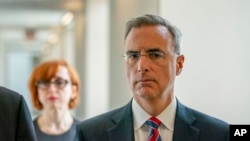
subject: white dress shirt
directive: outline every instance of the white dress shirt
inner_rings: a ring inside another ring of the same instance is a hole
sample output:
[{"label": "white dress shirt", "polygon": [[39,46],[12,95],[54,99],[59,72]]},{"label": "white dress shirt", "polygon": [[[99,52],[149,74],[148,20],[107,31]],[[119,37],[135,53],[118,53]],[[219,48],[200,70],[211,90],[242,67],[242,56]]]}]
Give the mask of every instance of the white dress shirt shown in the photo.
[{"label": "white dress shirt", "polygon": [[[132,104],[133,119],[134,125],[134,131],[135,141],[147,141],[149,134],[150,129],[148,125],[145,122],[152,116],[150,115],[141,108],[137,102],[133,99]],[[157,129],[159,130],[162,141],[172,141],[174,128],[174,124],[176,111],[177,106],[176,104],[176,100],[174,97],[172,101],[169,105],[162,113],[157,116],[157,117],[161,122],[161,124],[159,128]]]}]

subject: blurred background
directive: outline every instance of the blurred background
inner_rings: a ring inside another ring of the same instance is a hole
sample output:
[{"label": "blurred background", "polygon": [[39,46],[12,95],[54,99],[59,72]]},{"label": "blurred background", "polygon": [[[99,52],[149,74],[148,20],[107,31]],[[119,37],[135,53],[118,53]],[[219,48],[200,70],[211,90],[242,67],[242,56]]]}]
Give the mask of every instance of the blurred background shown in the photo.
[{"label": "blurred background", "polygon": [[33,68],[39,63],[49,59],[60,58],[64,59],[71,63],[77,70],[80,76],[81,82],[81,103],[79,107],[73,111],[73,115],[82,120],[124,105],[131,99],[132,95],[127,83],[125,76],[124,59],[121,57],[124,52],[123,40],[124,28],[126,21],[133,17],[135,17],[145,14],[156,14],[162,16],[170,21],[181,29],[183,33],[182,53],[186,56],[183,73],[177,77],[175,89],[175,94],[180,101],[186,105],[226,121],[232,124],[250,124],[250,113],[249,109],[250,105],[250,60],[249,56],[250,50],[250,13],[250,1],[244,0],[239,1],[237,0],[178,0],[0,0],[0,85],[8,87],[21,93],[25,98],[31,111],[32,117],[36,117],[39,113],[32,107],[28,87],[28,79]]}]

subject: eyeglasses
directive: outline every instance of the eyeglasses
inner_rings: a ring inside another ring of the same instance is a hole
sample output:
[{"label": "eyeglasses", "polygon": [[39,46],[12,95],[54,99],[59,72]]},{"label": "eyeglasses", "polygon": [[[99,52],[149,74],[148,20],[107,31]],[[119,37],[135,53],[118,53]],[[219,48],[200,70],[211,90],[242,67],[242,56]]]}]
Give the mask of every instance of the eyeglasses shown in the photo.
[{"label": "eyeglasses", "polygon": [[133,51],[129,52],[125,52],[127,53],[122,56],[126,59],[125,60],[131,63],[137,62],[141,56],[145,56],[149,58],[150,60],[155,62],[158,61],[162,60],[164,59],[166,55],[173,54],[175,53],[168,53],[168,54],[162,51],[150,51],[145,53],[147,54],[141,54],[140,52],[136,51]]},{"label": "eyeglasses", "polygon": [[36,83],[36,86],[41,89],[45,90],[49,88],[52,83],[57,89],[63,89],[69,82],[70,84],[70,81],[63,79],[59,78],[61,79],[57,79],[53,81],[49,81],[41,80]]}]

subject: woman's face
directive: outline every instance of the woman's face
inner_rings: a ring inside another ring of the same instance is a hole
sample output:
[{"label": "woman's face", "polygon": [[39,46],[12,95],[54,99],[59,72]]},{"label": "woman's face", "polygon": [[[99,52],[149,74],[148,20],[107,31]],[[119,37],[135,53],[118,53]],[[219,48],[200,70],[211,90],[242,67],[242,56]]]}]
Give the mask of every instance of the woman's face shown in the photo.
[{"label": "woman's face", "polygon": [[69,73],[66,67],[62,66],[61,65],[58,71],[54,77],[49,81],[43,81],[39,82],[38,87],[38,96],[39,100],[43,106],[44,107],[43,110],[50,109],[69,109],[69,104],[70,100],[76,97],[76,86],[72,85]]}]

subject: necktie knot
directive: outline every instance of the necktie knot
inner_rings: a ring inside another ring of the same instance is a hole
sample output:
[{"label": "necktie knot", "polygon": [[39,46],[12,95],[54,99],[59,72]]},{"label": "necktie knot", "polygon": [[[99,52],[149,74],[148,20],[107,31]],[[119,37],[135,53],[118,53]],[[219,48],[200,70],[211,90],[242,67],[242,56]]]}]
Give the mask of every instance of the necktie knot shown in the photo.
[{"label": "necktie knot", "polygon": [[147,125],[151,128],[156,129],[158,129],[159,125],[160,127],[161,121],[155,117],[152,117],[146,121]]}]

